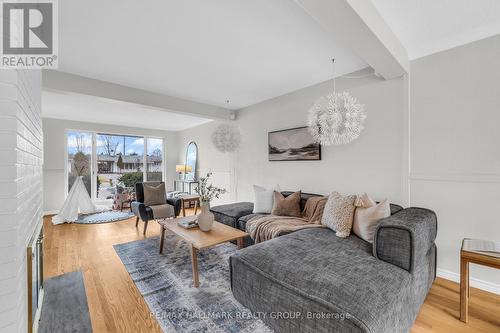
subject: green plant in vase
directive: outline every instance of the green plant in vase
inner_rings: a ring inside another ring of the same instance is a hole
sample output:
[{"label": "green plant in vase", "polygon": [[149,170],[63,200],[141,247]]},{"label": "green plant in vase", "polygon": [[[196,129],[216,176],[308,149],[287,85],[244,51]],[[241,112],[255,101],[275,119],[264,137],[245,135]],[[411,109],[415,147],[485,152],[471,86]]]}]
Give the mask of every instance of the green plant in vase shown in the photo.
[{"label": "green plant in vase", "polygon": [[195,187],[195,192],[199,194],[200,198],[201,206],[201,212],[198,218],[198,223],[200,230],[204,231],[208,231],[212,228],[214,220],[214,215],[210,211],[210,202],[214,199],[218,199],[222,195],[226,193],[226,189],[214,186],[211,182],[209,183],[212,173],[210,170],[205,177],[200,177],[199,181],[199,185]]}]

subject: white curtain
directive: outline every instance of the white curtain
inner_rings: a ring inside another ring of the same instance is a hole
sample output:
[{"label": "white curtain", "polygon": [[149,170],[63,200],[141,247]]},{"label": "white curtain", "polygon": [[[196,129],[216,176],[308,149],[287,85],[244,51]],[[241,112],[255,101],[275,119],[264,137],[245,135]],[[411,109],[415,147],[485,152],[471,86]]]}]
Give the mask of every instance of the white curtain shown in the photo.
[{"label": "white curtain", "polygon": [[95,213],[99,210],[97,206],[93,203],[88,193],[84,184],[81,176],[78,176],[75,181],[58,215],[54,216],[52,219],[52,224],[61,224],[67,222],[75,222],[78,218],[78,214],[90,214]]}]

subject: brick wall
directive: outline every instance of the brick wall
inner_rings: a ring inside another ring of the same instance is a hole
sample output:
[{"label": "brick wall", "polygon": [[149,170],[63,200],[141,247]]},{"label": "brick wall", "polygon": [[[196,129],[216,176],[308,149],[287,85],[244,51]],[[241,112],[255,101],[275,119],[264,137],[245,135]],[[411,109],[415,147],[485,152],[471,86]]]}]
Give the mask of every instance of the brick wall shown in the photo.
[{"label": "brick wall", "polygon": [[42,179],[43,143],[41,109],[41,72],[37,70],[0,70],[0,332],[27,332],[27,325],[26,248],[32,234],[42,221]]}]

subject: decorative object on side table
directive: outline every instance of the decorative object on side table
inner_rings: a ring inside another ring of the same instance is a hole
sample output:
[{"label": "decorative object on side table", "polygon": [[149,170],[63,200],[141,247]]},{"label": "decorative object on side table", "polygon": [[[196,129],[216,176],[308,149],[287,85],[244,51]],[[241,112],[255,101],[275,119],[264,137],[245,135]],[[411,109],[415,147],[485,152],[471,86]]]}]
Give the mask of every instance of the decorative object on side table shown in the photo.
[{"label": "decorative object on side table", "polygon": [[176,171],[179,175],[179,180],[185,180],[186,174],[187,173],[192,171],[192,170],[191,166],[187,165],[176,165]]},{"label": "decorative object on side table", "polygon": [[[363,104],[358,103],[357,99],[352,96],[347,91],[339,92],[335,92],[335,74],[334,72],[333,83],[333,93],[318,99],[309,111],[308,123],[310,132],[316,142],[325,145],[341,145],[346,144],[358,138],[361,132],[364,128],[363,124],[366,117]],[[334,65],[334,58],[332,60]]]},{"label": "decorative object on side table", "polygon": [[469,263],[472,263],[487,266],[498,269],[500,269],[500,242],[472,239],[466,239],[468,238],[462,240],[462,245],[460,255],[460,320],[466,323],[468,322],[468,303],[470,295],[469,287]]},{"label": "decorative object on side table", "polygon": [[199,179],[199,184],[194,190],[200,195],[201,207],[201,213],[198,218],[198,223],[200,230],[205,231],[209,231],[212,227],[214,220],[214,215],[210,211],[210,202],[215,198],[219,198],[222,194],[226,193],[226,189],[215,187],[212,183],[208,183],[213,172],[208,172],[206,176]]},{"label": "decorative object on side table", "polygon": [[307,127],[299,127],[290,129],[268,132],[268,143],[269,161],[290,161],[313,160],[321,160],[321,148],[320,144],[314,142],[312,135],[309,132]]}]

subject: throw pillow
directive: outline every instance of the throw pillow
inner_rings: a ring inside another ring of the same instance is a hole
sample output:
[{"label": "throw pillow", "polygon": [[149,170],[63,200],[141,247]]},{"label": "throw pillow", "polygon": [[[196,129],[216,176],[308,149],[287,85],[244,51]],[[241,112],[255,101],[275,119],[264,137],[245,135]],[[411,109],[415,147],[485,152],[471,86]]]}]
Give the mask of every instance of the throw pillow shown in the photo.
[{"label": "throw pillow", "polygon": [[365,207],[357,207],[355,211],[353,226],[353,233],[362,239],[368,242],[373,243],[374,234],[380,220],[383,218],[389,217],[391,215],[390,208],[390,202],[386,199],[380,203],[371,206]]},{"label": "throw pillow", "polygon": [[278,184],[274,189],[267,189],[261,186],[253,185],[255,197],[254,202],[254,206],[253,213],[257,213],[270,214],[272,210],[274,201],[274,191],[280,191]]},{"label": "throw pillow", "polygon": [[331,229],[335,231],[337,236],[344,238],[349,236],[352,226],[355,207],[356,196],[352,195],[344,196],[337,192],[330,193],[330,195],[325,206],[321,223]]},{"label": "throw pillow", "polygon": [[150,206],[164,204],[166,203],[166,195],[165,184],[163,183],[158,184],[156,183],[153,184],[143,183],[144,195],[144,203],[146,206]]},{"label": "throw pillow", "polygon": [[366,208],[371,207],[376,205],[376,203],[371,197],[370,198],[366,192],[361,195],[357,196],[357,197],[355,205],[357,207],[362,207]]},{"label": "throw pillow", "polygon": [[273,208],[271,214],[279,216],[284,216],[301,217],[300,201],[301,199],[301,191],[296,192],[292,194],[285,198],[280,192],[274,191],[274,201]]}]

